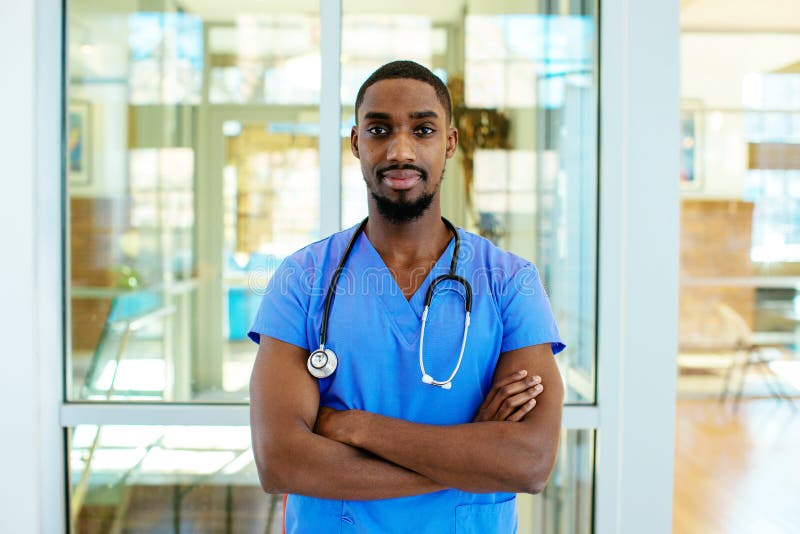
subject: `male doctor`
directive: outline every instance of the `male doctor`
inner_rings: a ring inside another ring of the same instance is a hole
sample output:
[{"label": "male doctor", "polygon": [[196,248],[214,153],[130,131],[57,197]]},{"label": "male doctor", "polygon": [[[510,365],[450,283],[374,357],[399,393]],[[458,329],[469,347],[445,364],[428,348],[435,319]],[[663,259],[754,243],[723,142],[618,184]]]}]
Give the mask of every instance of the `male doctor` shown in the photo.
[{"label": "male doctor", "polygon": [[[269,493],[288,493],[285,528],[288,533],[362,532],[367,533],[507,533],[517,531],[516,492],[538,493],[545,487],[557,455],[564,388],[553,355],[564,348],[534,265],[444,221],[440,208],[440,188],[446,161],[456,152],[458,133],[451,125],[451,102],[446,86],[425,67],[409,61],[396,61],[379,68],[363,83],[356,101],[356,123],[351,132],[351,151],[360,162],[369,197],[367,221],[307,246],[286,259],[273,276],[249,335],[260,344],[250,383],[253,450],[262,486]],[[322,325],[326,327],[325,347],[336,355],[318,378],[310,374],[309,354],[319,348]],[[456,275],[436,283],[422,332],[427,292],[437,276]],[[328,311],[324,303],[333,281],[335,286]],[[334,282],[334,273],[343,260],[341,275]],[[470,299],[470,323],[464,324]]]}]

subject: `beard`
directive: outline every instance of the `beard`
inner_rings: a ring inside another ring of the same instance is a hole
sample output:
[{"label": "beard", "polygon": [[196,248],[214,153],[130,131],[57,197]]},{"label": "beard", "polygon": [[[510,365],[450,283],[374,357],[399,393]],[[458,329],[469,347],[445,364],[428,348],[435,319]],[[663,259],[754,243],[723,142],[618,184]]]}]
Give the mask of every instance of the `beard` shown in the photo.
[{"label": "beard", "polygon": [[419,218],[429,209],[437,191],[430,193],[425,193],[415,200],[411,201],[399,200],[395,201],[371,191],[371,195],[375,202],[379,213],[390,222],[397,224],[410,222]]},{"label": "beard", "polygon": [[[400,200],[392,200],[385,196],[381,195],[374,191],[370,191],[371,196],[375,201],[379,213],[390,222],[396,224],[411,222],[421,217],[430,207],[438,191],[441,184],[441,180],[434,191],[420,195],[417,199],[409,201],[404,199],[405,194],[402,194]],[[411,165],[405,165],[401,166],[393,166],[381,169],[376,172],[377,178],[380,181],[384,172],[396,169],[411,169],[420,172],[422,182],[427,184],[428,178],[428,174],[424,169]],[[444,168],[442,174],[442,179],[444,175]]]}]

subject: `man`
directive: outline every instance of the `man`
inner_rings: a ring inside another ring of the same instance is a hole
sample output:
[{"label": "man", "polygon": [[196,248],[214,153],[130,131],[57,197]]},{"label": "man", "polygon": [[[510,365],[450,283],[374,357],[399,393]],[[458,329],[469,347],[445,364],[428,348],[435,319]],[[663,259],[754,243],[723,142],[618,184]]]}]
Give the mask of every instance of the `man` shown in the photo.
[{"label": "man", "polygon": [[[338,233],[290,255],[273,276],[250,334],[260,345],[250,384],[253,449],[264,491],[287,494],[286,529],[288,533],[367,532],[453,532],[505,533],[517,530],[515,492],[541,492],[556,460],[564,389],[553,355],[564,348],[535,268],[529,262],[497,248],[482,238],[454,228],[441,218],[439,191],[446,161],[455,154],[458,133],[451,125],[451,105],[446,86],[425,67],[404,60],[382,66],[366,80],[358,95],[350,149],[360,161],[369,196],[367,224]],[[428,311],[425,301],[432,282],[446,274],[435,287]],[[318,348],[333,351],[316,361],[308,355]],[[342,261],[341,277],[333,277]]]}]

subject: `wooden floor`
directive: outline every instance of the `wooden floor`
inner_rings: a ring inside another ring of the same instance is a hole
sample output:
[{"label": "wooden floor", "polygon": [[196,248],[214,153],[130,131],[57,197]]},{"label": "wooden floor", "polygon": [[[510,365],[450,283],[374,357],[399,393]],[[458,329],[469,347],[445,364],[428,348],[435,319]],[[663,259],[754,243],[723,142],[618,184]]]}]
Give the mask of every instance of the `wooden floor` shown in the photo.
[{"label": "wooden floor", "polygon": [[[677,405],[674,509],[673,516],[673,532],[677,534],[765,534],[800,533],[800,410],[794,411],[784,402],[768,399],[743,401],[737,413],[713,400],[680,400]],[[800,400],[794,402],[800,408]]]}]

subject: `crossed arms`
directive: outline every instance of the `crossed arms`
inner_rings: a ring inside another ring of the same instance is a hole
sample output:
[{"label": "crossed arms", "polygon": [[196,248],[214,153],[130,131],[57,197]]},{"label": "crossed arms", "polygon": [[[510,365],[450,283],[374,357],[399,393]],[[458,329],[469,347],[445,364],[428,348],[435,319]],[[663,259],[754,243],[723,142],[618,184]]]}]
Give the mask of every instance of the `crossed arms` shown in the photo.
[{"label": "crossed arms", "polygon": [[[494,388],[472,423],[446,426],[416,424],[359,410],[337,411],[319,407],[319,391],[316,381],[306,370],[306,353],[302,348],[262,335],[250,385],[253,450],[263,490],[272,493],[291,493],[329,499],[362,500],[393,498],[455,488],[472,492],[540,492],[546,484],[556,458],[563,400],[563,385],[549,344],[538,345],[504,353],[500,358],[495,373],[495,385],[507,384],[506,389]],[[521,385],[519,370],[526,371],[528,377],[539,376],[546,387],[536,400],[536,406],[509,411],[502,401],[511,398],[507,392],[514,378]],[[514,413],[525,413],[520,421],[511,420]]]}]

